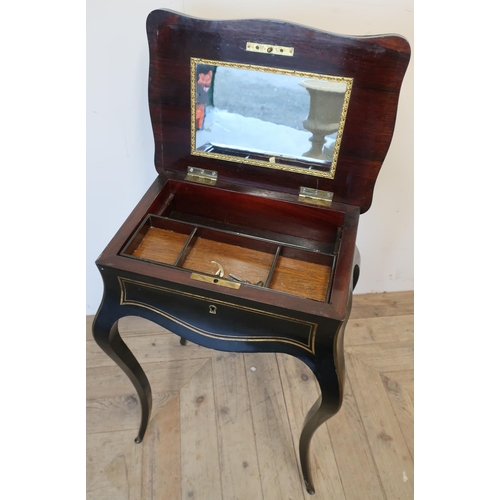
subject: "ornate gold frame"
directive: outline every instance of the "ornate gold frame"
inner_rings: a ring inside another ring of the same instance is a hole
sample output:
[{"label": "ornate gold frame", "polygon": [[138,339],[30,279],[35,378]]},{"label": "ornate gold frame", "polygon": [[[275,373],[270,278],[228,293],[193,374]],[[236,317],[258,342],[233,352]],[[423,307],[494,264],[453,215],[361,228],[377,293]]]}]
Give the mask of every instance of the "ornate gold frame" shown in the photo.
[{"label": "ornate gold frame", "polygon": [[[221,160],[253,165],[268,168],[276,169],[308,175],[334,179],[336,167],[345,122],[352,88],[353,78],[342,77],[276,68],[238,63],[233,63],[197,58],[191,58],[191,154]],[[336,82],[345,82],[347,86],[337,136],[333,153],[333,158],[332,163],[328,172],[318,171],[306,169],[299,167],[243,158],[221,154],[202,152],[196,150],[196,63],[214,65],[232,68],[259,71],[270,73],[301,77],[308,79],[318,79]]]}]

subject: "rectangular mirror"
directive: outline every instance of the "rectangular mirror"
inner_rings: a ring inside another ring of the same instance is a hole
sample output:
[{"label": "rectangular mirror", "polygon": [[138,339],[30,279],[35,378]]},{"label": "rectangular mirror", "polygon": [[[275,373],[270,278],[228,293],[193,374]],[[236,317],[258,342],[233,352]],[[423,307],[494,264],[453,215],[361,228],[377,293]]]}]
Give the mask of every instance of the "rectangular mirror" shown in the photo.
[{"label": "rectangular mirror", "polygon": [[191,154],[196,155],[323,177],[334,178],[338,155],[352,87],[352,78],[324,75],[257,66],[191,58]]}]

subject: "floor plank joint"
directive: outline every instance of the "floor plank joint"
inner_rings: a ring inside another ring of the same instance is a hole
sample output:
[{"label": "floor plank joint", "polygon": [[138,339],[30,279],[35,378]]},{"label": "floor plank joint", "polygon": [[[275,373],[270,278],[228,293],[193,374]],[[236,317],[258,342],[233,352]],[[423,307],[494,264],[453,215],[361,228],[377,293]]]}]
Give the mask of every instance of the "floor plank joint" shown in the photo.
[{"label": "floor plank joint", "polygon": [[303,486],[298,459],[297,446],[305,415],[319,395],[318,385],[310,369],[295,358],[282,354],[235,354],[210,350],[190,343],[180,347],[178,337],[151,322],[135,317],[120,319],[122,335],[150,379],[153,393],[153,415],[143,443],[137,446],[133,440],[139,420],[139,410],[134,389],[127,377],[97,347],[91,336],[92,316],[86,317],[87,375],[87,500],[193,500],[283,500],[311,498],[329,500],[376,500],[413,499],[413,439],[414,398],[413,379],[413,292],[354,295],[351,317],[345,332],[346,368],[347,372],[344,403],[339,413],[318,429],[311,444],[316,496],[310,497]]}]

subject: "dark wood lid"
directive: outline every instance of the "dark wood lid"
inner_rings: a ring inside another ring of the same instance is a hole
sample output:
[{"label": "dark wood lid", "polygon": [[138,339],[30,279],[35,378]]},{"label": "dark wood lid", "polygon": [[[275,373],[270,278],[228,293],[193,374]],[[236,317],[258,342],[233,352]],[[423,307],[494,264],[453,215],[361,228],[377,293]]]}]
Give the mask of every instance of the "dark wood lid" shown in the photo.
[{"label": "dark wood lid", "polygon": [[[185,172],[188,166],[217,170],[220,178],[263,188],[294,193],[302,186],[334,192],[334,201],[359,206],[363,213],[370,207],[375,181],[387,153],[393,134],[401,84],[410,58],[410,46],[403,37],[396,35],[357,37],[341,36],[294,24],[269,20],[241,20],[219,21],[199,19],[164,10],[154,10],[147,19],[147,31],[150,49],[149,101],[155,144],[155,166],[157,171],[171,170]],[[334,178],[326,178],[191,155],[191,58],[196,58],[352,78],[352,88]],[[247,42],[294,47],[293,57],[246,51]]]}]

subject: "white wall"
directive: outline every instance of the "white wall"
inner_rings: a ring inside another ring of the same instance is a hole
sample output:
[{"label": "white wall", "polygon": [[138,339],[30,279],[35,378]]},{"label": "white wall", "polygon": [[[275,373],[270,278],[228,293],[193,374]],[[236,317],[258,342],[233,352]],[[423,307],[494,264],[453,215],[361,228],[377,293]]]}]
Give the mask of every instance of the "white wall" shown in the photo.
[{"label": "white wall", "polygon": [[[341,34],[362,35],[396,33],[405,36],[413,47],[413,0],[304,0],[235,2],[231,0],[144,0],[140,2],[128,0],[87,0],[87,305],[86,314],[95,314],[101,300],[102,283],[94,261],[124,221],[156,176],[153,160],[154,147],[147,102],[148,52],[145,24],[148,13],[156,8],[167,8],[198,17],[219,19],[254,18],[281,19]],[[361,219],[358,235],[358,246],[361,252],[362,270],[356,293],[413,290],[413,57],[402,87],[396,128],[392,144],[376,185],[372,207]]]}]

